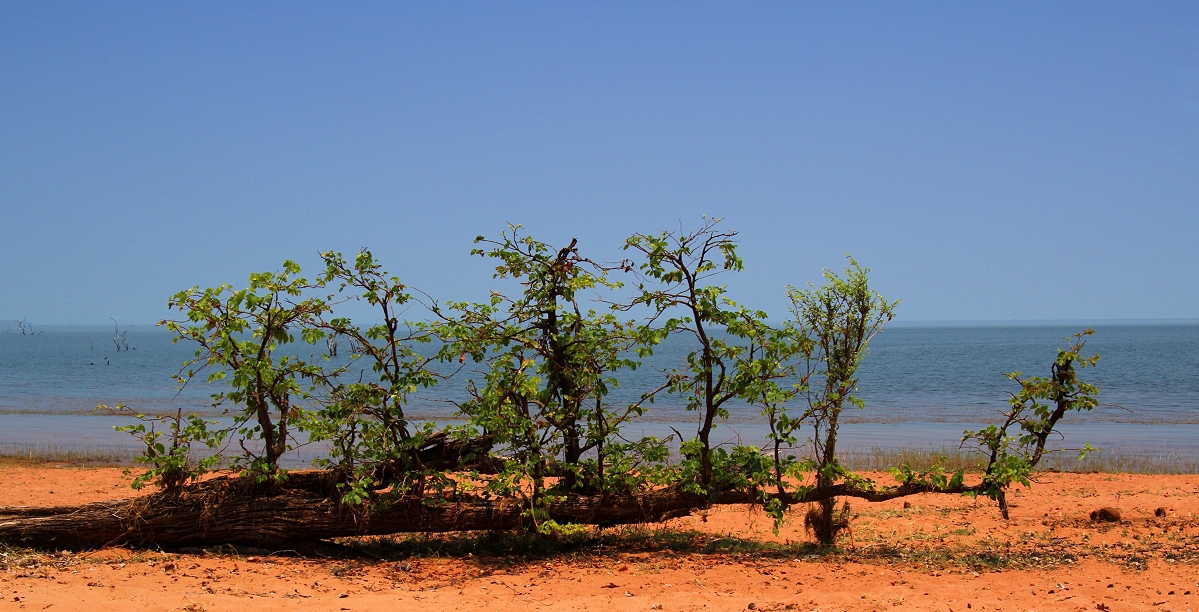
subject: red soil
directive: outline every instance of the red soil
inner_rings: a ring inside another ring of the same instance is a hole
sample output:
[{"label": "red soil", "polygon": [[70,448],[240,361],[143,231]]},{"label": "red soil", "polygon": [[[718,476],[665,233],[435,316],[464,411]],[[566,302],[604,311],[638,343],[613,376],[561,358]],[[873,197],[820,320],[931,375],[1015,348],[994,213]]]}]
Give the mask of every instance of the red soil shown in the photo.
[{"label": "red soil", "polygon": [[[485,607],[490,611],[515,609],[688,610],[876,610],[904,608],[973,612],[983,610],[1190,610],[1199,607],[1199,476],[1157,476],[1045,473],[1033,487],[1013,495],[1012,521],[1002,521],[992,501],[948,495],[923,495],[877,504],[853,502],[852,544],[846,536],[842,553],[819,557],[793,543],[810,541],[798,516],[773,535],[769,518],[745,507],[723,507],[626,535],[696,532],[689,536],[712,543],[721,535],[732,537],[729,547],[695,545],[691,551],[632,552],[595,547],[546,559],[509,562],[503,558],[417,556],[401,559],[317,559],[274,556],[196,555],[115,549],[79,554],[37,554],[0,546],[0,610],[356,610]],[[69,504],[131,496],[122,470],[0,465],[0,506]],[[1102,506],[1119,507],[1124,517],[1120,523],[1091,524],[1088,513]],[[1166,508],[1166,517],[1154,517],[1156,508]],[[755,545],[774,542],[784,546],[771,548]]]}]

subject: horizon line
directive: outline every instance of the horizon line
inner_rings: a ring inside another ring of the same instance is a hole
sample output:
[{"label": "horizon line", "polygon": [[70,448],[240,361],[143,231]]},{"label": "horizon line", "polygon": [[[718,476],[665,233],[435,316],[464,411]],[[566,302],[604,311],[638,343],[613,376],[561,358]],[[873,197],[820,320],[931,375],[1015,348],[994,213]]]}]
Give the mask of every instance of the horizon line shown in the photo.
[{"label": "horizon line", "polygon": [[[1199,324],[1199,317],[1164,317],[1161,318],[1078,318],[1042,319],[895,319],[888,323],[889,326],[905,327],[912,326],[987,326],[1056,325],[1169,324]],[[100,327],[109,327],[110,323],[42,323],[32,322],[26,319],[26,323],[43,328]],[[120,324],[122,328],[144,327],[159,328],[158,322],[144,323],[136,323]],[[18,319],[0,319],[0,326],[16,325]]]}]

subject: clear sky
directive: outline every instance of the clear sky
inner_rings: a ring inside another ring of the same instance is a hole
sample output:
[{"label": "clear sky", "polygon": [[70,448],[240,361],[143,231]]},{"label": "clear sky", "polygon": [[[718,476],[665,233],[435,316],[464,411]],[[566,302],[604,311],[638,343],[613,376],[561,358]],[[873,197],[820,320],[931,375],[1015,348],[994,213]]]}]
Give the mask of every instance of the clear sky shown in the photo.
[{"label": "clear sky", "polygon": [[410,283],[442,299],[482,299],[492,283],[487,263],[466,255],[476,234],[495,235],[512,221],[552,244],[578,237],[585,255],[616,260],[625,235],[697,224],[701,214],[719,216],[741,235],[747,271],[727,281],[740,301],[778,313],[784,308],[783,286],[816,280],[823,267],[842,268],[846,251],[873,270],[874,283],[888,298],[903,298],[900,320],[1193,318],[1199,309],[1199,2],[582,3],[8,2],[0,3],[0,315],[42,323],[149,322],[165,316],[168,295],[195,284],[242,283],[250,271],[276,268],[285,257],[314,267],[317,251],[369,248]]}]

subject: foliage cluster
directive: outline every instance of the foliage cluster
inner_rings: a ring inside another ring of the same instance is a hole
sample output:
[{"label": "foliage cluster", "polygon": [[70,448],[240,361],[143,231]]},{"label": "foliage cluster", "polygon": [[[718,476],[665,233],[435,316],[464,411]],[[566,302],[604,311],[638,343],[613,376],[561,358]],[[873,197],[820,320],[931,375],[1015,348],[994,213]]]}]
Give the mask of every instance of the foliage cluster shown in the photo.
[{"label": "foliage cluster", "polygon": [[[733,300],[719,276],[743,270],[735,234],[707,217],[696,229],[632,235],[623,246],[630,259],[605,263],[582,254],[576,240],[559,249],[510,226],[495,239],[478,237],[472,254],[495,263],[495,281],[511,291],[493,291],[483,301],[437,301],[384,270],[368,249],[348,259],[338,252],[322,253],[324,271],[308,281],[295,262],[285,261],[280,271],[252,274],[244,290],[229,285],[180,291],[169,302],[183,317],[161,323],[198,350],[177,376],[183,385],[199,377],[224,384],[212,398],[229,416],[220,423],[179,414],[162,417],[137,416],[142,422],[122,429],[144,440],[147,471],[134,482],[176,491],[224,459],[264,484],[288,478],[280,459],[301,444],[320,444],[329,451],[319,463],[334,474],[343,504],[369,507],[415,496],[431,504],[465,495],[520,502],[528,530],[561,536],[574,529],[551,520],[548,505],[576,494],[612,498],[667,487],[717,503],[731,494],[756,500],[779,522],[796,503],[817,502],[806,520],[822,544],[833,544],[848,506],[836,511],[837,496],[874,497],[933,491],[985,494],[997,500],[1006,516],[1005,490],[1015,483],[1028,484],[1028,474],[1046,451],[1046,441],[1066,413],[1094,408],[1096,389],[1077,378],[1076,367],[1092,365],[1098,357],[1081,358],[1083,332],[1058,354],[1049,378],[1010,376],[1021,388],[1014,393],[1004,422],[964,436],[990,454],[982,485],[965,487],[962,473],[896,467],[897,487],[886,489],[847,468],[838,457],[837,440],[844,408],[860,408],[857,373],[872,340],[894,316],[897,305],[870,288],[867,270],[851,257],[843,274],[825,270],[823,285],[788,289],[790,316],[782,321]],[[611,399],[624,374],[640,367],[671,336],[685,337],[692,349],[676,368],[660,370],[661,383],[629,403]],[[697,416],[694,435],[626,437],[627,428],[667,395]],[[769,429],[766,447],[714,445],[712,432],[736,410],[756,410]],[[408,406],[414,392],[456,383],[467,398],[456,403],[454,425],[414,419]],[[378,317],[368,326],[334,313],[350,300],[366,304]],[[299,347],[324,343],[330,354],[305,358]],[[343,339],[351,347],[348,359],[332,358]],[[216,451],[194,462],[194,443]]]}]

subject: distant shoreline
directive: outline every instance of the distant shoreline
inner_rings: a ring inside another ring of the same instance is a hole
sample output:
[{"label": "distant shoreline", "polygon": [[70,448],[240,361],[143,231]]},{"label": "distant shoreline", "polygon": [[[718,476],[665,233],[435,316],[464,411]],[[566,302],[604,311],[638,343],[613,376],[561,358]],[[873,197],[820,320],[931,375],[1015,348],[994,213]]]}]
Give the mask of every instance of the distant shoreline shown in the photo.
[{"label": "distant shoreline", "polygon": [[[901,328],[974,328],[1007,327],[1042,327],[1065,326],[1077,327],[1112,326],[1192,325],[1199,325],[1199,317],[1191,318],[1063,319],[937,320],[915,320],[898,318],[888,323],[888,327]],[[33,322],[37,331],[95,331],[112,330],[112,323],[80,323],[76,324],[46,323]],[[141,323],[120,323],[121,329],[139,332],[154,331],[170,333],[155,322]],[[6,333],[16,333],[17,319],[0,319],[0,334],[10,327],[13,329]]]},{"label": "distant shoreline", "polygon": [[[1051,449],[1077,449],[1086,443],[1100,449],[1103,460],[1118,463],[1161,463],[1190,466],[1183,473],[1199,473],[1199,448],[1193,442],[1199,439],[1199,424],[1067,423],[1060,429],[1064,436],[1051,442]],[[0,453],[53,448],[63,452],[98,452],[116,454],[140,452],[141,447],[133,438],[113,430],[111,425],[128,424],[132,420],[105,415],[73,415],[17,414],[3,416],[9,425],[0,430]],[[841,431],[840,447],[849,454],[881,453],[889,455],[906,451],[921,453],[962,453],[958,448],[963,430],[982,428],[984,423],[927,422],[846,423]],[[766,430],[765,425],[749,423],[722,423],[713,431],[713,444],[765,446]],[[641,421],[626,425],[625,434],[635,437],[652,435],[663,439],[678,430],[685,435],[693,434],[694,422]],[[310,464],[311,459],[325,455],[322,447],[308,446],[291,467]],[[801,440],[811,433],[809,428],[800,429]],[[448,419],[438,422],[460,424],[462,420]],[[1077,450],[1062,453],[1077,456]],[[1064,465],[1078,464],[1067,460]]]}]

